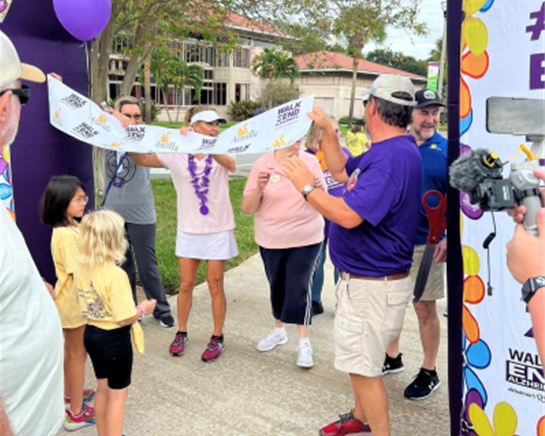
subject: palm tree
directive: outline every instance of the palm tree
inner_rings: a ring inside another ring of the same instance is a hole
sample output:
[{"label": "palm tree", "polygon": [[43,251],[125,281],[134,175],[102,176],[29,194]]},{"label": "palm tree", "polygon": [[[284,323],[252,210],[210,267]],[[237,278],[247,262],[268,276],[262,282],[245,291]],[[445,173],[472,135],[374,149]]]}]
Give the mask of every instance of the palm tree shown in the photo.
[{"label": "palm tree", "polygon": [[[203,68],[195,64],[190,64],[176,56],[172,56],[167,62],[167,67],[169,71],[171,82],[174,86],[176,95],[181,92],[182,96],[186,87],[194,88],[195,92],[195,102],[199,99],[204,80],[204,72]],[[176,116],[176,123],[178,122],[179,118],[181,104],[178,104]]]},{"label": "palm tree", "polygon": [[161,103],[160,94],[162,90],[165,107],[170,124],[172,124],[171,116],[168,107],[168,87],[171,82],[172,84],[172,75],[168,65],[168,61],[170,58],[170,52],[167,46],[161,45],[151,54],[150,70],[155,80],[156,87],[159,104]]},{"label": "palm tree", "polygon": [[265,48],[263,53],[255,57],[252,63],[252,71],[257,74],[262,78],[277,79],[288,78],[292,84],[296,78],[300,76],[299,68],[296,62],[289,53],[279,51],[273,48]]}]

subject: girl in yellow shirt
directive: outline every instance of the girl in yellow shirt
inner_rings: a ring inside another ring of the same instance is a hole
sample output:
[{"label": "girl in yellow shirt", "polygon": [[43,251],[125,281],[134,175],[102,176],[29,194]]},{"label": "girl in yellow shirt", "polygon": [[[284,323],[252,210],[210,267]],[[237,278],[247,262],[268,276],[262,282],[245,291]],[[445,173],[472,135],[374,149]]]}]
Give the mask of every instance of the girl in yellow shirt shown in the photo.
[{"label": "girl in yellow shirt", "polygon": [[357,120],[352,130],[346,133],[346,147],[348,149],[354,158],[368,151],[371,147],[366,135],[364,127],[366,126],[363,120]]},{"label": "girl in yellow shirt", "polygon": [[95,424],[94,417],[94,410],[87,403],[93,399],[95,391],[83,389],[84,382],[85,364],[87,353],[84,347],[83,338],[86,322],[80,311],[77,294],[73,282],[73,275],[76,268],[76,246],[79,235],[79,220],[83,216],[88,199],[83,184],[78,178],[70,176],[59,176],[51,180],[44,194],[42,213],[42,222],[53,228],[51,244],[51,249],[57,280],[55,287],[55,303],[60,317],[65,339],[64,350],[64,369],[66,416],[63,424],[66,429],[72,431],[86,426]]},{"label": "girl in yellow shirt", "polygon": [[77,250],[78,267],[74,275],[75,286],[78,293],[80,309],[87,322],[84,338],[85,347],[90,356],[98,383],[97,394],[94,402],[98,435],[122,435],[125,407],[132,373],[133,353],[131,338],[138,352],[143,352],[143,338],[142,331],[138,322],[143,316],[152,314],[156,304],[156,300],[145,300],[135,307],[128,275],[118,266],[123,262],[128,243],[124,235],[124,219],[113,211],[100,210],[87,215],[82,219]]}]

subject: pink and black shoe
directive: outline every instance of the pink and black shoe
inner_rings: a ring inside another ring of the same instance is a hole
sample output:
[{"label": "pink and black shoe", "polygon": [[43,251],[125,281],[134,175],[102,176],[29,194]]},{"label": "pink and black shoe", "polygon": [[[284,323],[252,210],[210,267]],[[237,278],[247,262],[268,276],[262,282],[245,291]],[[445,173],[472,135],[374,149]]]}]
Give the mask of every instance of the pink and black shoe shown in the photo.
[{"label": "pink and black shoe", "polygon": [[205,362],[212,362],[218,359],[223,352],[225,348],[224,340],[223,339],[223,335],[219,336],[221,337],[216,336],[212,336],[210,341],[208,344],[206,349],[202,355],[202,360]]},{"label": "pink and black shoe", "polygon": [[188,342],[187,332],[177,332],[174,340],[171,344],[169,350],[170,354],[173,356],[181,356],[183,355],[185,351],[185,347]]}]

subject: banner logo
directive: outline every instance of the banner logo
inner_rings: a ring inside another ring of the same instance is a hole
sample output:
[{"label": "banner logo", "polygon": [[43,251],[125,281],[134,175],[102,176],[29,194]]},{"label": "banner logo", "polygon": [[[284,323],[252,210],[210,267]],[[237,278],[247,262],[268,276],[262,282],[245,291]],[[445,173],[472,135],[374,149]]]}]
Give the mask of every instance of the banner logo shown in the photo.
[{"label": "banner logo", "polygon": [[544,374],[539,357],[539,355],[519,350],[509,348],[509,360],[506,361],[506,382],[534,390],[545,391],[545,379]]},{"label": "banner logo", "polygon": [[74,109],[79,109],[83,107],[87,104],[87,101],[83,98],[74,93],[72,93],[67,96],[61,99],[61,102]]},{"label": "banner logo", "polygon": [[202,151],[209,150],[214,148],[217,142],[217,138],[213,138],[207,139],[209,138],[203,138],[201,145],[198,147],[197,151]]},{"label": "banner logo", "polygon": [[273,148],[277,148],[282,146],[286,144],[284,134],[281,134],[279,138],[275,140],[273,144]]},{"label": "banner logo", "polygon": [[97,135],[98,135],[99,132],[95,130],[92,126],[84,122],[80,124],[73,128],[72,132],[84,138],[85,139],[90,139]]},{"label": "banner logo", "polygon": [[169,137],[171,132],[167,132],[162,135],[161,136],[160,141],[156,144],[156,148],[168,150],[173,151],[178,151],[178,147],[176,143],[177,142],[170,141]]},{"label": "banner logo", "polygon": [[276,122],[275,127],[276,128],[290,124],[297,121],[300,113],[302,102],[298,101],[294,103],[289,103],[284,106],[279,108]]},{"label": "banner logo", "polygon": [[121,147],[123,143],[121,142],[114,142],[109,144],[110,147],[117,148]]},{"label": "banner logo", "polygon": [[54,118],[55,120],[59,120],[60,119],[61,109],[62,108],[59,108],[55,110],[54,114]]},{"label": "banner logo", "polygon": [[237,135],[233,139],[231,142],[232,144],[240,142],[249,140],[257,136],[258,132],[255,129],[249,130],[248,125],[248,123],[245,123],[244,125],[237,130]]},{"label": "banner logo", "polygon": [[142,141],[145,137],[146,133],[146,130],[144,126],[130,126],[126,129],[126,133],[127,135],[126,140],[128,140],[134,142],[138,142]]},{"label": "banner logo", "polygon": [[111,132],[112,130],[111,126],[108,125],[108,121],[105,115],[101,113],[101,115],[97,117],[92,119],[93,125],[97,126],[101,128],[105,131],[107,132]]},{"label": "banner logo", "polygon": [[248,150],[251,144],[246,144],[248,145],[234,147],[227,150],[227,153],[230,154],[235,154],[242,153]]}]

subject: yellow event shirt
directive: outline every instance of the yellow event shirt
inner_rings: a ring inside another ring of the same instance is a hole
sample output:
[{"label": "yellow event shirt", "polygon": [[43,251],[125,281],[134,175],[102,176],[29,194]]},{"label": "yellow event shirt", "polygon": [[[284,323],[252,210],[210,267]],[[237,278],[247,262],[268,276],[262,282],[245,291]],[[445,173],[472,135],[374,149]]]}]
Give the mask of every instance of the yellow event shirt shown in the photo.
[{"label": "yellow event shirt", "polygon": [[346,148],[349,150],[353,157],[356,157],[368,151],[369,148],[368,143],[367,135],[363,132],[359,132],[355,134],[352,131],[348,131],[346,135]]},{"label": "yellow event shirt", "polygon": [[55,287],[55,304],[59,313],[62,327],[66,329],[78,328],[86,324],[86,320],[81,313],[78,300],[78,295],[73,283],[73,275],[77,265],[76,258],[76,247],[79,236],[79,229],[76,227],[68,226],[66,227],[58,227],[53,229],[51,244],[51,249],[57,280]]},{"label": "yellow event shirt", "polygon": [[[81,312],[87,320],[87,324],[106,330],[120,328],[118,322],[131,318],[137,313],[128,276],[122,269],[114,264],[102,264],[89,269],[78,268],[74,276],[75,284],[78,293]],[[144,347],[142,329],[137,321],[132,327],[132,335],[133,343],[138,352],[143,353]]]}]

